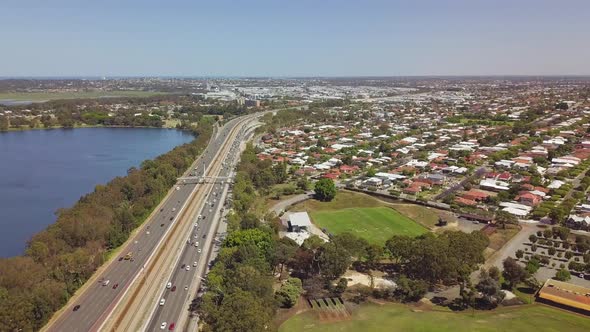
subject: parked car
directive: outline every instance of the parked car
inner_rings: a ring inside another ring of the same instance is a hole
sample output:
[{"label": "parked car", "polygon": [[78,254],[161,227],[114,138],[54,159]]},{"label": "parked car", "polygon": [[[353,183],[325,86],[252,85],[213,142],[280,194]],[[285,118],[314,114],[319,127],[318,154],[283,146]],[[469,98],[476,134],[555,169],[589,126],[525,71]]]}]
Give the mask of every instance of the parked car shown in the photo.
[{"label": "parked car", "polygon": [[73,310],[74,312],[79,310],[81,306],[82,305],[75,305],[73,308]]},{"label": "parked car", "polygon": [[119,285],[118,283],[114,285],[113,284],[113,289],[117,289]]},{"label": "parked car", "polygon": [[165,304],[165,300],[166,299],[162,298],[159,303],[160,306],[163,306]]},{"label": "parked car", "polygon": [[164,330],[166,328],[167,324],[166,322],[162,322],[161,326],[160,327],[161,330]]}]

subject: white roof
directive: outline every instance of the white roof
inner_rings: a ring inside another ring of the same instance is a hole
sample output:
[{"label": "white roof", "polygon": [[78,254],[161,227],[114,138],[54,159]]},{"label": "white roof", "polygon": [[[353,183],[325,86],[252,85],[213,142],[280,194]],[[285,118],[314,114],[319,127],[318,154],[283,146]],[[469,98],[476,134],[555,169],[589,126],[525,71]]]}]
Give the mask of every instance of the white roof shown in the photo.
[{"label": "white roof", "polygon": [[291,213],[289,216],[289,221],[291,225],[291,226],[310,227],[311,225],[311,221],[307,212],[294,212],[296,213]]},{"label": "white roof", "polygon": [[523,217],[527,215],[528,213],[528,212],[524,210],[507,207],[502,210],[503,211],[504,211],[517,216],[521,216]]}]

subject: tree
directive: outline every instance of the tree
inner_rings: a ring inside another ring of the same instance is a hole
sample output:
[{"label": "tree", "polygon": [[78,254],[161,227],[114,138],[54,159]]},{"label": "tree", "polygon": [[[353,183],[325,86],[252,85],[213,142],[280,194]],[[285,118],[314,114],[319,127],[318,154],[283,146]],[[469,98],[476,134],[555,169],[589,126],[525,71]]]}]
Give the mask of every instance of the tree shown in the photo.
[{"label": "tree", "polygon": [[371,268],[373,268],[378,261],[382,258],[383,254],[383,247],[375,244],[369,244],[366,248],[366,257],[365,255],[367,265]]},{"label": "tree", "polygon": [[351,263],[350,253],[343,247],[330,242],[319,248],[318,255],[318,264],[319,272],[326,280],[333,280],[343,275]]},{"label": "tree", "polygon": [[275,294],[275,296],[280,306],[284,308],[291,308],[296,304],[299,297],[303,289],[301,280],[297,278],[288,278],[284,284],[281,287]]},{"label": "tree", "polygon": [[374,167],[371,167],[367,170],[366,175],[368,177],[374,177],[376,175],[376,171]]},{"label": "tree", "polygon": [[524,255],[524,252],[520,249],[518,249],[515,254],[515,255],[518,259],[522,259]]},{"label": "tree", "polygon": [[526,267],[526,271],[531,275],[532,275],[537,272],[541,265],[541,261],[535,256],[533,256],[527,263]]},{"label": "tree", "polygon": [[503,262],[503,272],[502,274],[504,278],[508,283],[509,287],[512,289],[519,283],[526,279],[528,275],[527,271],[521,266],[517,262],[517,261],[510,257],[507,257]]},{"label": "tree", "polygon": [[220,307],[216,312],[215,319],[211,322],[212,330],[226,332],[238,332],[265,331],[270,324],[274,313],[274,308],[265,305],[252,293],[240,290],[236,291],[224,296]]},{"label": "tree", "polygon": [[554,247],[550,247],[548,250],[548,254],[552,256],[556,254],[556,248]]},{"label": "tree", "polygon": [[414,239],[408,236],[402,235],[394,235],[393,237],[386,241],[385,247],[392,257],[397,260],[398,263],[406,261],[410,259],[413,249]]},{"label": "tree", "polygon": [[315,194],[317,199],[321,201],[331,201],[336,195],[336,187],[332,179],[323,178],[316,182],[315,187]]},{"label": "tree", "polygon": [[0,131],[7,131],[9,128],[9,121],[8,116],[0,116]]},{"label": "tree", "polygon": [[498,224],[502,225],[503,230],[504,229],[506,228],[506,224],[516,224],[518,223],[518,219],[513,215],[505,211],[498,211],[496,214],[495,219]]},{"label": "tree", "polygon": [[285,263],[286,264],[294,257],[296,252],[299,247],[297,243],[293,240],[287,237],[282,237],[277,243],[276,248],[274,252],[275,256],[275,263],[280,265],[280,269],[279,273],[282,274]]},{"label": "tree", "polygon": [[550,229],[545,229],[543,232],[543,234],[544,238],[548,239],[552,238],[553,234],[552,230]]},{"label": "tree", "polygon": [[560,281],[567,281],[571,279],[571,275],[569,271],[566,269],[562,268],[556,272],[555,279],[559,280]]},{"label": "tree", "polygon": [[529,237],[529,241],[532,243],[536,243],[538,239],[538,238],[535,234],[531,234]]},{"label": "tree", "polygon": [[348,280],[345,278],[340,278],[334,289],[334,292],[336,296],[341,296],[344,292],[346,289],[348,285]]},{"label": "tree", "polygon": [[426,281],[418,279],[411,279],[403,275],[396,280],[397,286],[395,290],[396,296],[405,302],[412,301],[418,301],[425,295],[428,290],[428,284]]},{"label": "tree", "polygon": [[348,232],[344,232],[336,235],[331,238],[331,242],[346,249],[352,257],[360,258],[366,255],[366,249],[369,245],[366,240]]},{"label": "tree", "polygon": [[501,290],[498,280],[494,279],[486,270],[482,268],[480,272],[480,281],[475,287],[478,291],[482,293],[485,301],[490,305],[496,306],[503,298],[505,294]]}]

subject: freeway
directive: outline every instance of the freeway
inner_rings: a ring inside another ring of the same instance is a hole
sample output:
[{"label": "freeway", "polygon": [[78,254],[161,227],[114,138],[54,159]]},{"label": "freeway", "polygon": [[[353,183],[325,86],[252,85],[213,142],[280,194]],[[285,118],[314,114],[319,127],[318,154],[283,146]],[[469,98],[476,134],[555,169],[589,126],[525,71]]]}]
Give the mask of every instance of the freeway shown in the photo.
[{"label": "freeway", "polygon": [[[190,200],[200,188],[198,183],[178,184],[167,196],[154,212],[132,237],[125,244],[120,256],[107,263],[100,271],[98,276],[90,279],[88,284],[67,304],[65,309],[42,330],[48,331],[98,331],[102,325],[128,291],[131,286],[161,248],[163,242],[174,229],[175,224],[178,223],[183,211]],[[194,162],[193,167],[198,170],[204,169],[208,170],[211,164],[219,158],[218,152],[226,145],[226,141],[229,135],[240,122],[240,118],[230,121],[215,133],[203,154]],[[132,259],[127,260],[122,257],[131,252]],[[206,226],[201,226],[204,231]]]},{"label": "freeway", "polygon": [[[225,201],[224,197],[227,190],[227,182],[221,184],[218,180],[211,188],[199,214],[195,217],[192,231],[188,232],[183,239],[185,246],[175,263],[167,282],[160,284],[161,291],[157,301],[153,304],[151,316],[144,330],[151,331],[174,328],[182,331],[185,323],[180,317],[186,316],[191,298],[196,292],[208,263],[208,255],[216,233],[219,216]],[[239,149],[245,130],[241,130],[233,141],[226,159],[220,170],[219,177],[230,177],[239,153]]]}]

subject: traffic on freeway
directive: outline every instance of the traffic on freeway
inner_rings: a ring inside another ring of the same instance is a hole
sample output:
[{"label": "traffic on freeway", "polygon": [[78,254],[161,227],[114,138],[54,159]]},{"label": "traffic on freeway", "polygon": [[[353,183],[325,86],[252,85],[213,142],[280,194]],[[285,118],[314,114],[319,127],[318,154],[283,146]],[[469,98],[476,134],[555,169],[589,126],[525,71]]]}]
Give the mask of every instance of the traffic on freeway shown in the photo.
[{"label": "traffic on freeway", "polygon": [[[158,303],[154,303],[154,311],[145,330],[150,331],[170,330],[179,329],[179,319],[182,314],[187,312],[189,303],[194,293],[191,293],[193,283],[200,284],[202,273],[208,262],[208,256],[210,245],[216,234],[216,219],[221,215],[224,204],[223,193],[229,185],[228,181],[221,180],[216,182],[209,192],[199,214],[195,217],[193,229],[185,239],[186,244],[174,269],[167,283],[162,285],[162,292]],[[232,144],[231,148],[219,174],[223,178],[230,177],[236,162],[236,157],[239,153],[239,145],[242,139],[243,132],[241,132]]]},{"label": "traffic on freeway", "polygon": [[[86,286],[82,293],[69,303],[59,316],[44,329],[48,331],[96,331],[106,319],[130,285],[145,267],[171,229],[171,225],[176,222],[180,212],[190,196],[198,187],[199,183],[179,183],[164,200],[156,212],[141,227],[139,231],[130,239],[121,252],[119,256],[107,265],[94,283]],[[207,169],[223,145],[229,134],[239,122],[239,118],[230,121],[220,129],[210,142],[206,149],[193,165],[198,170]],[[184,290],[184,284],[181,288],[175,291]],[[198,248],[193,247],[198,255]],[[193,263],[191,260],[189,270]]]}]

